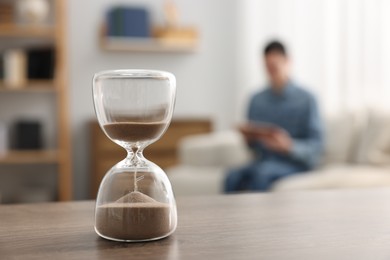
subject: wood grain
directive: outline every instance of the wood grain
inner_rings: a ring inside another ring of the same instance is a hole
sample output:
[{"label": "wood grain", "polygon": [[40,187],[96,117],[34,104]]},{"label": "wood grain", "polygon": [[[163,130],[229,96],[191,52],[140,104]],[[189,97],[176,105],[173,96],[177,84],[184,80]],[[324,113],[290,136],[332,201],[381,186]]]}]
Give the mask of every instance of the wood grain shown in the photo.
[{"label": "wood grain", "polygon": [[129,244],[109,241],[99,238],[93,231],[94,202],[71,202],[7,206],[0,206],[0,245],[1,259],[176,259],[390,259],[390,253],[390,188],[377,190],[360,190],[254,194],[207,197],[190,197],[178,199],[179,224],[175,233],[169,238],[154,242]]},{"label": "wood grain", "polygon": [[55,28],[54,28],[50,26],[19,26],[15,24],[0,24],[0,36],[3,37],[26,37],[31,38],[38,37],[51,38],[54,36]]},{"label": "wood grain", "polygon": [[71,151],[72,149],[71,144],[69,100],[68,93],[68,61],[67,38],[67,21],[66,19],[67,1],[63,0],[56,0],[55,3],[56,29],[55,41],[56,45],[56,58],[55,73],[56,87],[58,91],[57,105],[58,135],[57,134],[60,157],[58,172],[58,196],[60,201],[67,201],[72,199],[73,193],[72,162]]},{"label": "wood grain", "polygon": [[38,93],[51,92],[55,93],[57,89],[55,87],[55,83],[51,80],[31,80],[29,79],[27,83],[23,85],[16,87],[17,88],[8,85],[1,81],[0,82],[0,92],[5,93]]},{"label": "wood grain", "polygon": [[58,162],[59,161],[58,152],[59,151],[53,150],[12,150],[0,155],[0,164],[53,164]]}]

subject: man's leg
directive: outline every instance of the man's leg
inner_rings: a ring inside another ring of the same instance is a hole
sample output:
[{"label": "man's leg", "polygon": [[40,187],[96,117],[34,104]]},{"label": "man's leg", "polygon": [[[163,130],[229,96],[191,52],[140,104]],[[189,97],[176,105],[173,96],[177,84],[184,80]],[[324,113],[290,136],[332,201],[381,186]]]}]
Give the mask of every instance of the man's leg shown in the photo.
[{"label": "man's leg", "polygon": [[268,191],[272,187],[273,183],[281,178],[297,173],[302,172],[305,170],[303,167],[301,167],[286,163],[274,160],[270,160],[268,161],[264,161],[256,165],[256,170],[252,172],[250,189],[256,191]]},{"label": "man's leg", "polygon": [[250,180],[249,178],[254,167],[252,164],[250,165],[235,169],[229,171],[225,179],[224,187],[224,191],[225,193],[229,193],[239,191],[248,188],[248,183]]}]

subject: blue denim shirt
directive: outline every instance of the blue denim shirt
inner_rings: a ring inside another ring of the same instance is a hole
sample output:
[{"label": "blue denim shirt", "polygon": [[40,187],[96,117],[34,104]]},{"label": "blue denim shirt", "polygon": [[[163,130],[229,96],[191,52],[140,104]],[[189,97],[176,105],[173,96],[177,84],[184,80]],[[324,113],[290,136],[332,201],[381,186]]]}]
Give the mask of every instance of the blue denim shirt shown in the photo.
[{"label": "blue denim shirt", "polygon": [[306,167],[308,170],[314,167],[318,164],[323,148],[323,131],[322,124],[315,97],[307,91],[297,86],[290,81],[281,92],[277,92],[269,87],[253,96],[250,102],[248,117],[250,121],[271,123],[277,125],[287,131],[293,139],[293,143],[292,148],[289,154],[281,154],[268,149],[259,142],[252,143],[251,146],[262,160],[273,159],[277,159]]}]

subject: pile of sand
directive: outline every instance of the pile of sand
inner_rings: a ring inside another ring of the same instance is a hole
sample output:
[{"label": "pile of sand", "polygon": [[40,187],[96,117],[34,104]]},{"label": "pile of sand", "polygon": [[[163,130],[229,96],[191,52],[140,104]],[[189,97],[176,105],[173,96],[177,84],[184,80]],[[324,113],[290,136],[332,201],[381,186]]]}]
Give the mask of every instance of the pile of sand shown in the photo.
[{"label": "pile of sand", "polygon": [[97,231],[103,236],[110,238],[124,240],[143,240],[162,237],[168,234],[174,228],[171,225],[170,206],[169,204],[159,202],[148,196],[138,191],[134,191],[122,197],[115,202],[101,205],[96,210],[96,222],[95,226]]}]

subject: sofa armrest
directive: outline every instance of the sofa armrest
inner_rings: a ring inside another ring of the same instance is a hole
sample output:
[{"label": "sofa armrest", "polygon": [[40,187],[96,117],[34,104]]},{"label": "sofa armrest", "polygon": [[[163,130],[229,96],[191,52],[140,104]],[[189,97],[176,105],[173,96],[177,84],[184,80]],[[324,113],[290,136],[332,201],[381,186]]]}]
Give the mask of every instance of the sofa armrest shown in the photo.
[{"label": "sofa armrest", "polygon": [[222,132],[216,132],[209,134],[196,135],[183,138],[179,144],[179,156],[181,164],[195,166],[213,166],[232,167],[247,163],[252,157],[252,155],[240,133],[233,131],[226,131]]}]

